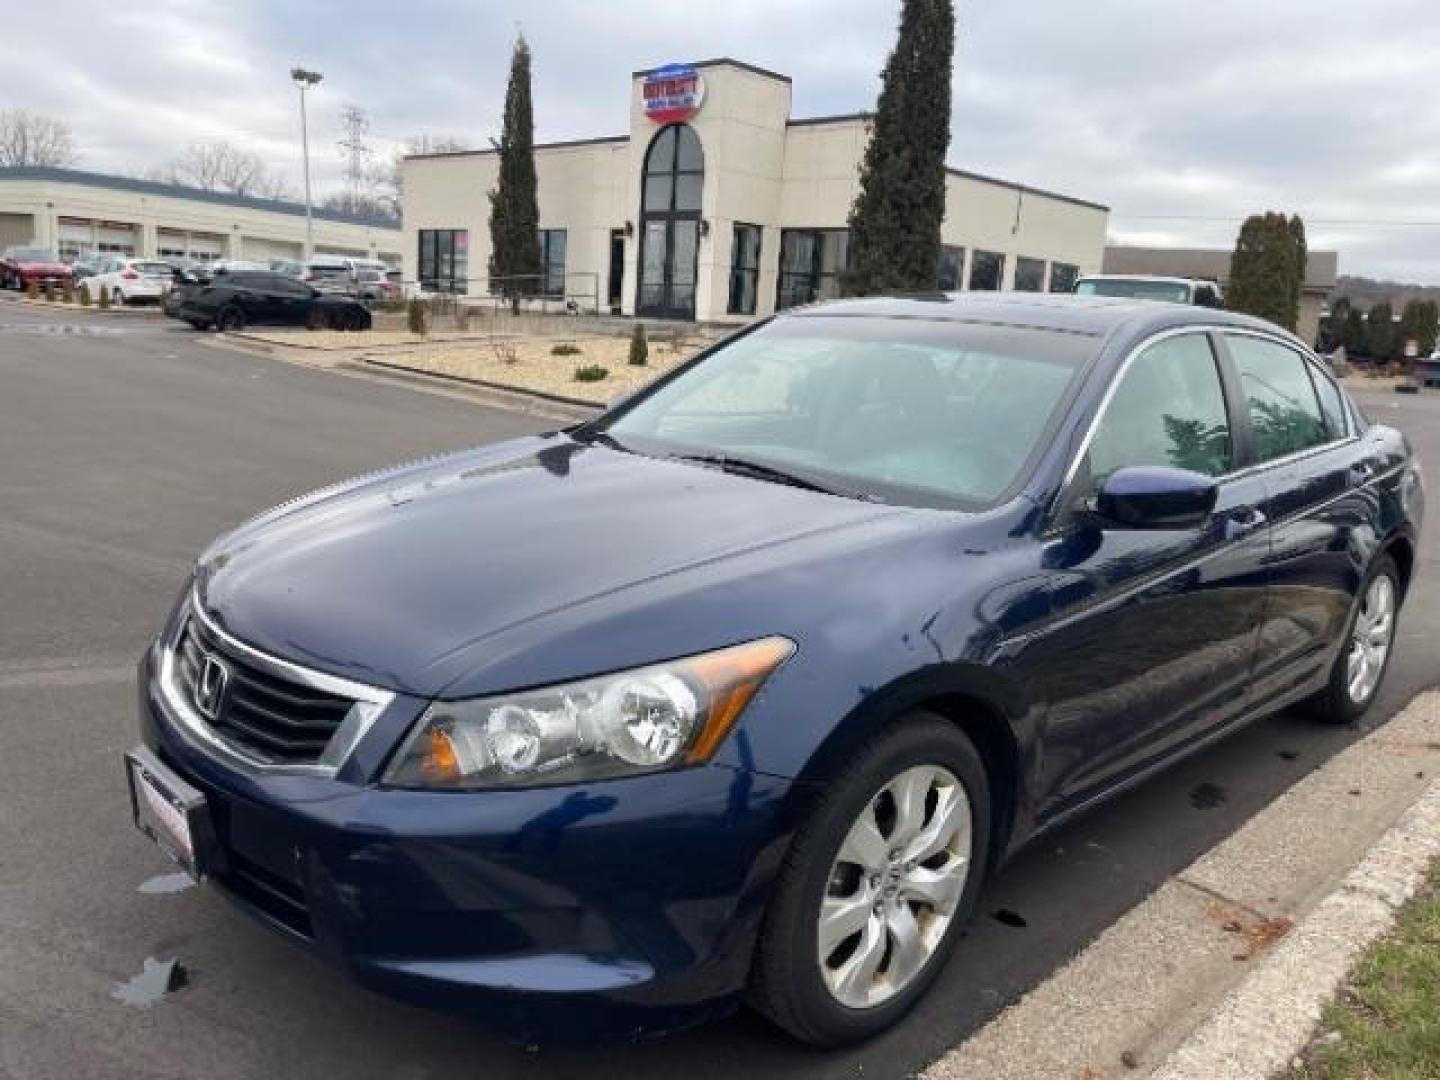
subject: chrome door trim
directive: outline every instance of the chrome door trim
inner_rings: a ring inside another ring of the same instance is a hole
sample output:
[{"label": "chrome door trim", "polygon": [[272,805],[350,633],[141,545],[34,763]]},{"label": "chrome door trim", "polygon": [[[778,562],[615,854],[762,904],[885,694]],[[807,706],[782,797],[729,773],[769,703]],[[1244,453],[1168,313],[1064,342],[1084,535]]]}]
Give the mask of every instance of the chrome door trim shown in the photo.
[{"label": "chrome door trim", "polygon": [[[1285,337],[1260,330],[1209,323],[1197,323],[1182,327],[1174,327],[1152,334],[1133,347],[1118,367],[1088,424],[1084,437],[1075,450],[1047,512],[1053,514],[1059,499],[1070,489],[1081,463],[1087,455],[1099,425],[1111,404],[1120,384],[1137,358],[1153,346],[1168,339],[1190,335],[1232,334],[1257,338],[1279,345],[1299,354],[1303,363],[1319,364],[1313,353]],[[1360,434],[1348,432],[1346,436],[1281,457],[1250,465],[1214,478],[1219,483],[1246,477],[1360,440]]]}]

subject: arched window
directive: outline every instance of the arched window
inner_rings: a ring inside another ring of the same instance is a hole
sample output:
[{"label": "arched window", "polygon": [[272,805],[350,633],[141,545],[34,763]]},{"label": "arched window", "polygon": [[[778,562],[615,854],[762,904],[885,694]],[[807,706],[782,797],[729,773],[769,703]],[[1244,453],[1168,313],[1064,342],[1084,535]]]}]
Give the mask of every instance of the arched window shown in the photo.
[{"label": "arched window", "polygon": [[682,123],[661,128],[647,150],[642,181],[642,241],[638,309],[641,314],[662,317],[693,319],[695,310],[695,294],[700,216],[704,177],[704,151],[694,129]]}]

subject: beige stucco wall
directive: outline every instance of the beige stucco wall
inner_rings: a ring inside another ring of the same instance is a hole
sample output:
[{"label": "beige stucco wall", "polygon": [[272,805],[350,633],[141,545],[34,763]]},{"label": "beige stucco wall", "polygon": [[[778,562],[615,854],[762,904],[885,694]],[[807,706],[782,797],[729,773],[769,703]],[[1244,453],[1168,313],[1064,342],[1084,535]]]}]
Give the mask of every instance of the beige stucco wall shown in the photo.
[{"label": "beige stucco wall", "polygon": [[[158,229],[172,229],[225,236],[225,257],[244,258],[246,250],[291,250],[298,256],[305,238],[305,218],[300,215],[64,181],[0,178],[0,214],[33,214],[33,235],[21,241],[57,247],[60,217],[136,225],[137,256],[154,255]],[[316,217],[313,222],[315,250],[397,261],[401,252],[399,229],[378,228],[332,221]]]},{"label": "beige stucco wall", "polygon": [[[698,250],[696,315],[700,320],[746,320],[726,315],[735,222],[759,225],[763,228],[757,316],[773,312],[782,228],[844,228],[858,184],[858,169],[869,135],[866,122],[852,117],[816,123],[792,122],[790,81],[725,61],[701,64],[706,87],[704,105],[690,121],[706,154],[701,216],[707,226]],[[659,127],[644,114],[641,74],[631,78],[628,138],[536,147],[541,227],[567,229],[567,290],[573,292],[581,275],[591,274],[603,307],[608,283],[610,230],[629,227],[624,264],[623,311],[634,313],[639,258],[641,179],[646,152]],[[1074,264],[1084,274],[1100,270],[1108,215],[1104,208],[998,181],[951,173],[943,242],[966,248],[966,275],[975,248],[1005,255],[1005,289],[1013,285],[1017,256]],[[408,159],[403,165],[406,196],[402,246],[406,279],[418,277],[418,234],[421,229],[466,229],[469,234],[469,273],[473,289],[482,288],[489,251],[487,194],[495,187],[498,159],[491,151]]]}]

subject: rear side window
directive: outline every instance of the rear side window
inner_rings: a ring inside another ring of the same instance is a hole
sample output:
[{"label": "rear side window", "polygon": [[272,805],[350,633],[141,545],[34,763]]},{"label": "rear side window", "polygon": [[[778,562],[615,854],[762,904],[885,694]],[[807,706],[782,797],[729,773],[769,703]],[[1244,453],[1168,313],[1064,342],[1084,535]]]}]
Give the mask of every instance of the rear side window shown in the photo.
[{"label": "rear side window", "polygon": [[1257,463],[1262,463],[1325,444],[1330,438],[1314,385],[1307,371],[1307,363],[1299,353],[1288,347],[1259,338],[1227,334],[1227,339],[1241,382],[1254,434]]},{"label": "rear side window", "polygon": [[1168,466],[1220,477],[1231,469],[1232,441],[1218,368],[1208,338],[1202,334],[1190,334],[1163,340],[1149,347],[1130,364],[1107,406],[1092,438],[1088,458],[1091,481],[1097,489],[1116,469],[1135,466]]},{"label": "rear side window", "polygon": [[1331,379],[1320,371],[1312,364],[1306,364],[1317,392],[1322,412],[1330,438],[1343,438],[1348,432],[1345,409],[1339,388]]}]

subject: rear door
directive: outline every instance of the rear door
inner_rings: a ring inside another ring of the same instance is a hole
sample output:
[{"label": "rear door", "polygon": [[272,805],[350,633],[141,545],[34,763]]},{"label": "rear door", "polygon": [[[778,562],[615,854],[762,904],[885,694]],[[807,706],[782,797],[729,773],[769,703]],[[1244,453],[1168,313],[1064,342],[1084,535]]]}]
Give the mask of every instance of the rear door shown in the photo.
[{"label": "rear door", "polygon": [[1043,736],[1045,816],[1076,807],[1143,770],[1151,763],[1243,714],[1265,600],[1269,538],[1260,506],[1266,494],[1262,479],[1245,474],[1233,384],[1223,376],[1211,337],[1202,330],[1164,337],[1140,351],[1123,371],[1104,406],[1077,466],[1065,504],[1087,506],[1110,473],[1127,466],[1172,466],[1210,475],[1220,481],[1216,510],[1207,522],[1189,529],[1136,529],[1113,526],[1088,515],[1061,516],[1044,558],[1051,577],[1053,627],[1024,649],[1021,677],[1044,692],[1049,703]]},{"label": "rear door", "polygon": [[1264,510],[1272,526],[1271,591],[1257,649],[1253,697],[1257,707],[1291,694],[1330,667],[1343,634],[1360,579],[1375,543],[1373,494],[1366,486],[1380,466],[1353,426],[1338,387],[1313,359],[1294,345],[1264,335],[1233,331],[1223,334],[1223,343],[1241,388],[1254,449],[1254,474],[1264,479],[1266,491]]}]

